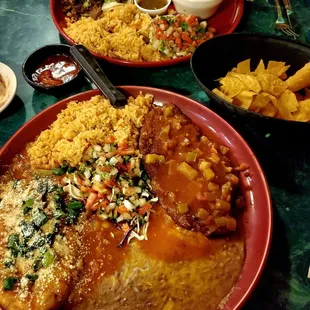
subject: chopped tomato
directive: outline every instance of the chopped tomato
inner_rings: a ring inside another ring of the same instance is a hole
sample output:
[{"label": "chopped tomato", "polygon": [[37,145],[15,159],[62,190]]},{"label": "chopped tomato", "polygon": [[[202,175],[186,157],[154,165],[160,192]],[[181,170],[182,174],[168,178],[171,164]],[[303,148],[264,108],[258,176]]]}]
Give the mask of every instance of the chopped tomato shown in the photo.
[{"label": "chopped tomato", "polygon": [[117,183],[113,180],[109,179],[111,180],[108,180],[104,181],[104,183],[106,186],[111,188],[117,186]]},{"label": "chopped tomato", "polygon": [[127,213],[128,211],[124,205],[120,205],[118,208],[118,212],[122,214],[123,213]]},{"label": "chopped tomato", "polygon": [[116,166],[117,169],[120,170],[127,171],[128,169],[126,165],[125,163],[125,165],[121,163],[117,163]]},{"label": "chopped tomato", "polygon": [[191,44],[193,41],[192,40],[187,33],[183,32],[181,35],[182,39],[183,40],[188,43]]},{"label": "chopped tomato", "polygon": [[125,164],[127,171],[130,170],[131,166],[131,163],[129,162]]},{"label": "chopped tomato", "polygon": [[198,21],[197,17],[196,17],[192,15],[191,15],[187,17],[187,23],[191,26],[193,26],[198,25]]},{"label": "chopped tomato", "polygon": [[98,193],[98,198],[100,199],[105,198],[106,195],[102,193]]},{"label": "chopped tomato", "polygon": [[149,211],[152,207],[152,205],[150,204],[145,204],[144,206],[139,208],[138,212],[141,216],[142,215]]},{"label": "chopped tomato", "polygon": [[112,136],[108,136],[105,141],[105,143],[110,144],[114,142],[115,141],[115,137],[111,135]]},{"label": "chopped tomato", "polygon": [[90,188],[82,185],[80,188],[80,190],[84,193],[86,193],[90,192]]},{"label": "chopped tomato", "polygon": [[100,166],[98,167],[100,171],[110,172],[111,171],[111,167],[109,166],[102,166],[104,167]]},{"label": "chopped tomato", "polygon": [[118,149],[119,150],[124,150],[128,149],[129,146],[128,145],[126,142],[122,142],[124,143],[120,143]]}]

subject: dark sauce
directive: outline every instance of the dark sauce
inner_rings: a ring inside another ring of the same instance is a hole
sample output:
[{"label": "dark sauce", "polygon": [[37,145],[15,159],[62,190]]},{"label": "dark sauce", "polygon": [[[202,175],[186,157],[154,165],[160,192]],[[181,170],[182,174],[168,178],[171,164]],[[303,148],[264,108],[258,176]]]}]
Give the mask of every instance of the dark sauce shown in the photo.
[{"label": "dark sauce", "polygon": [[38,66],[36,70],[32,75],[32,80],[37,83],[48,87],[60,85],[66,83],[70,81],[77,76],[80,69],[78,65],[68,56],[64,55],[56,55],[47,58]]},{"label": "dark sauce", "polygon": [[143,8],[146,9],[150,10],[154,10],[162,8],[166,6],[167,4],[167,0],[142,0],[138,2],[138,5]]}]

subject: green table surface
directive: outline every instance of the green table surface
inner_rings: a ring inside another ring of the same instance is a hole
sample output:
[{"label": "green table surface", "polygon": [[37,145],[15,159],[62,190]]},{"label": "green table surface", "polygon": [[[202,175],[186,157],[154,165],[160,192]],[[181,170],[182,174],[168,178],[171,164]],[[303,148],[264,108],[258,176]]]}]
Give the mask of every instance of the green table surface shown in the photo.
[{"label": "green table surface", "polygon": [[[272,196],[274,215],[274,228],[272,245],[268,261],[259,284],[244,308],[261,310],[268,309],[310,309],[310,280],[307,276],[310,259],[310,162],[308,143],[308,136],[305,132],[306,139],[299,145],[289,143],[295,139],[293,135],[284,140],[284,145],[280,148],[271,152],[264,152],[263,147],[257,145],[251,138],[247,139],[262,164],[268,180]],[[0,0],[0,62],[6,63],[13,69],[17,77],[18,85],[16,96],[11,104],[0,116],[0,147],[4,144],[16,130],[37,113],[72,93],[57,97],[47,95],[34,91],[23,79],[21,70],[22,64],[27,55],[37,48],[46,44],[64,42],[54,25],[49,12],[49,4],[47,0]],[[158,69],[130,69],[102,63],[103,68],[108,76],[115,85],[146,85],[170,90],[191,97],[205,105],[209,105],[209,100],[193,77],[188,63],[174,67]],[[237,31],[242,32],[247,31],[278,35],[283,35],[274,29],[274,22],[276,18],[276,11],[272,0],[257,0],[253,1],[245,1],[245,9],[243,17]],[[310,0],[291,0],[295,12],[296,28],[299,34],[299,40],[310,44]],[[74,93],[78,93],[93,88],[86,80]],[[240,133],[247,137],[245,132]]]}]

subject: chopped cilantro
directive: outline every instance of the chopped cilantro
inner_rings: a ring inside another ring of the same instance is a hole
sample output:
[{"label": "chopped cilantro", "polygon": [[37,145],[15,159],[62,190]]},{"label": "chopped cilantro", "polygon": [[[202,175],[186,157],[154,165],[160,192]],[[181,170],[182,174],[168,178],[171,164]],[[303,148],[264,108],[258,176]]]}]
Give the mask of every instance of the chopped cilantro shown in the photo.
[{"label": "chopped cilantro", "polygon": [[183,21],[180,25],[183,31],[187,31],[188,29],[188,25],[184,22]]}]

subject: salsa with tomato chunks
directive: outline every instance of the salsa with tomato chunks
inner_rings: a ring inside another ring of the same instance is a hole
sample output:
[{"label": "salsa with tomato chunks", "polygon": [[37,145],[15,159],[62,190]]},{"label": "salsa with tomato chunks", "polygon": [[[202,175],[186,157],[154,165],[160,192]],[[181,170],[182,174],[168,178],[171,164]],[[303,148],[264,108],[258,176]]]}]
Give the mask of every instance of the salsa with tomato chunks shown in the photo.
[{"label": "salsa with tomato chunks", "polygon": [[48,87],[60,85],[66,83],[70,81],[77,76],[80,69],[78,65],[68,56],[64,55],[56,55],[47,58],[38,66],[36,70],[32,75],[32,80],[40,84]]},{"label": "salsa with tomato chunks", "polygon": [[174,58],[187,55],[193,52],[198,45],[214,37],[215,29],[211,27],[207,27],[207,22],[205,21],[199,22],[198,18],[192,15],[176,14],[178,15],[167,15],[154,18],[153,23],[152,46],[154,50],[159,50],[162,54],[162,55]]}]

